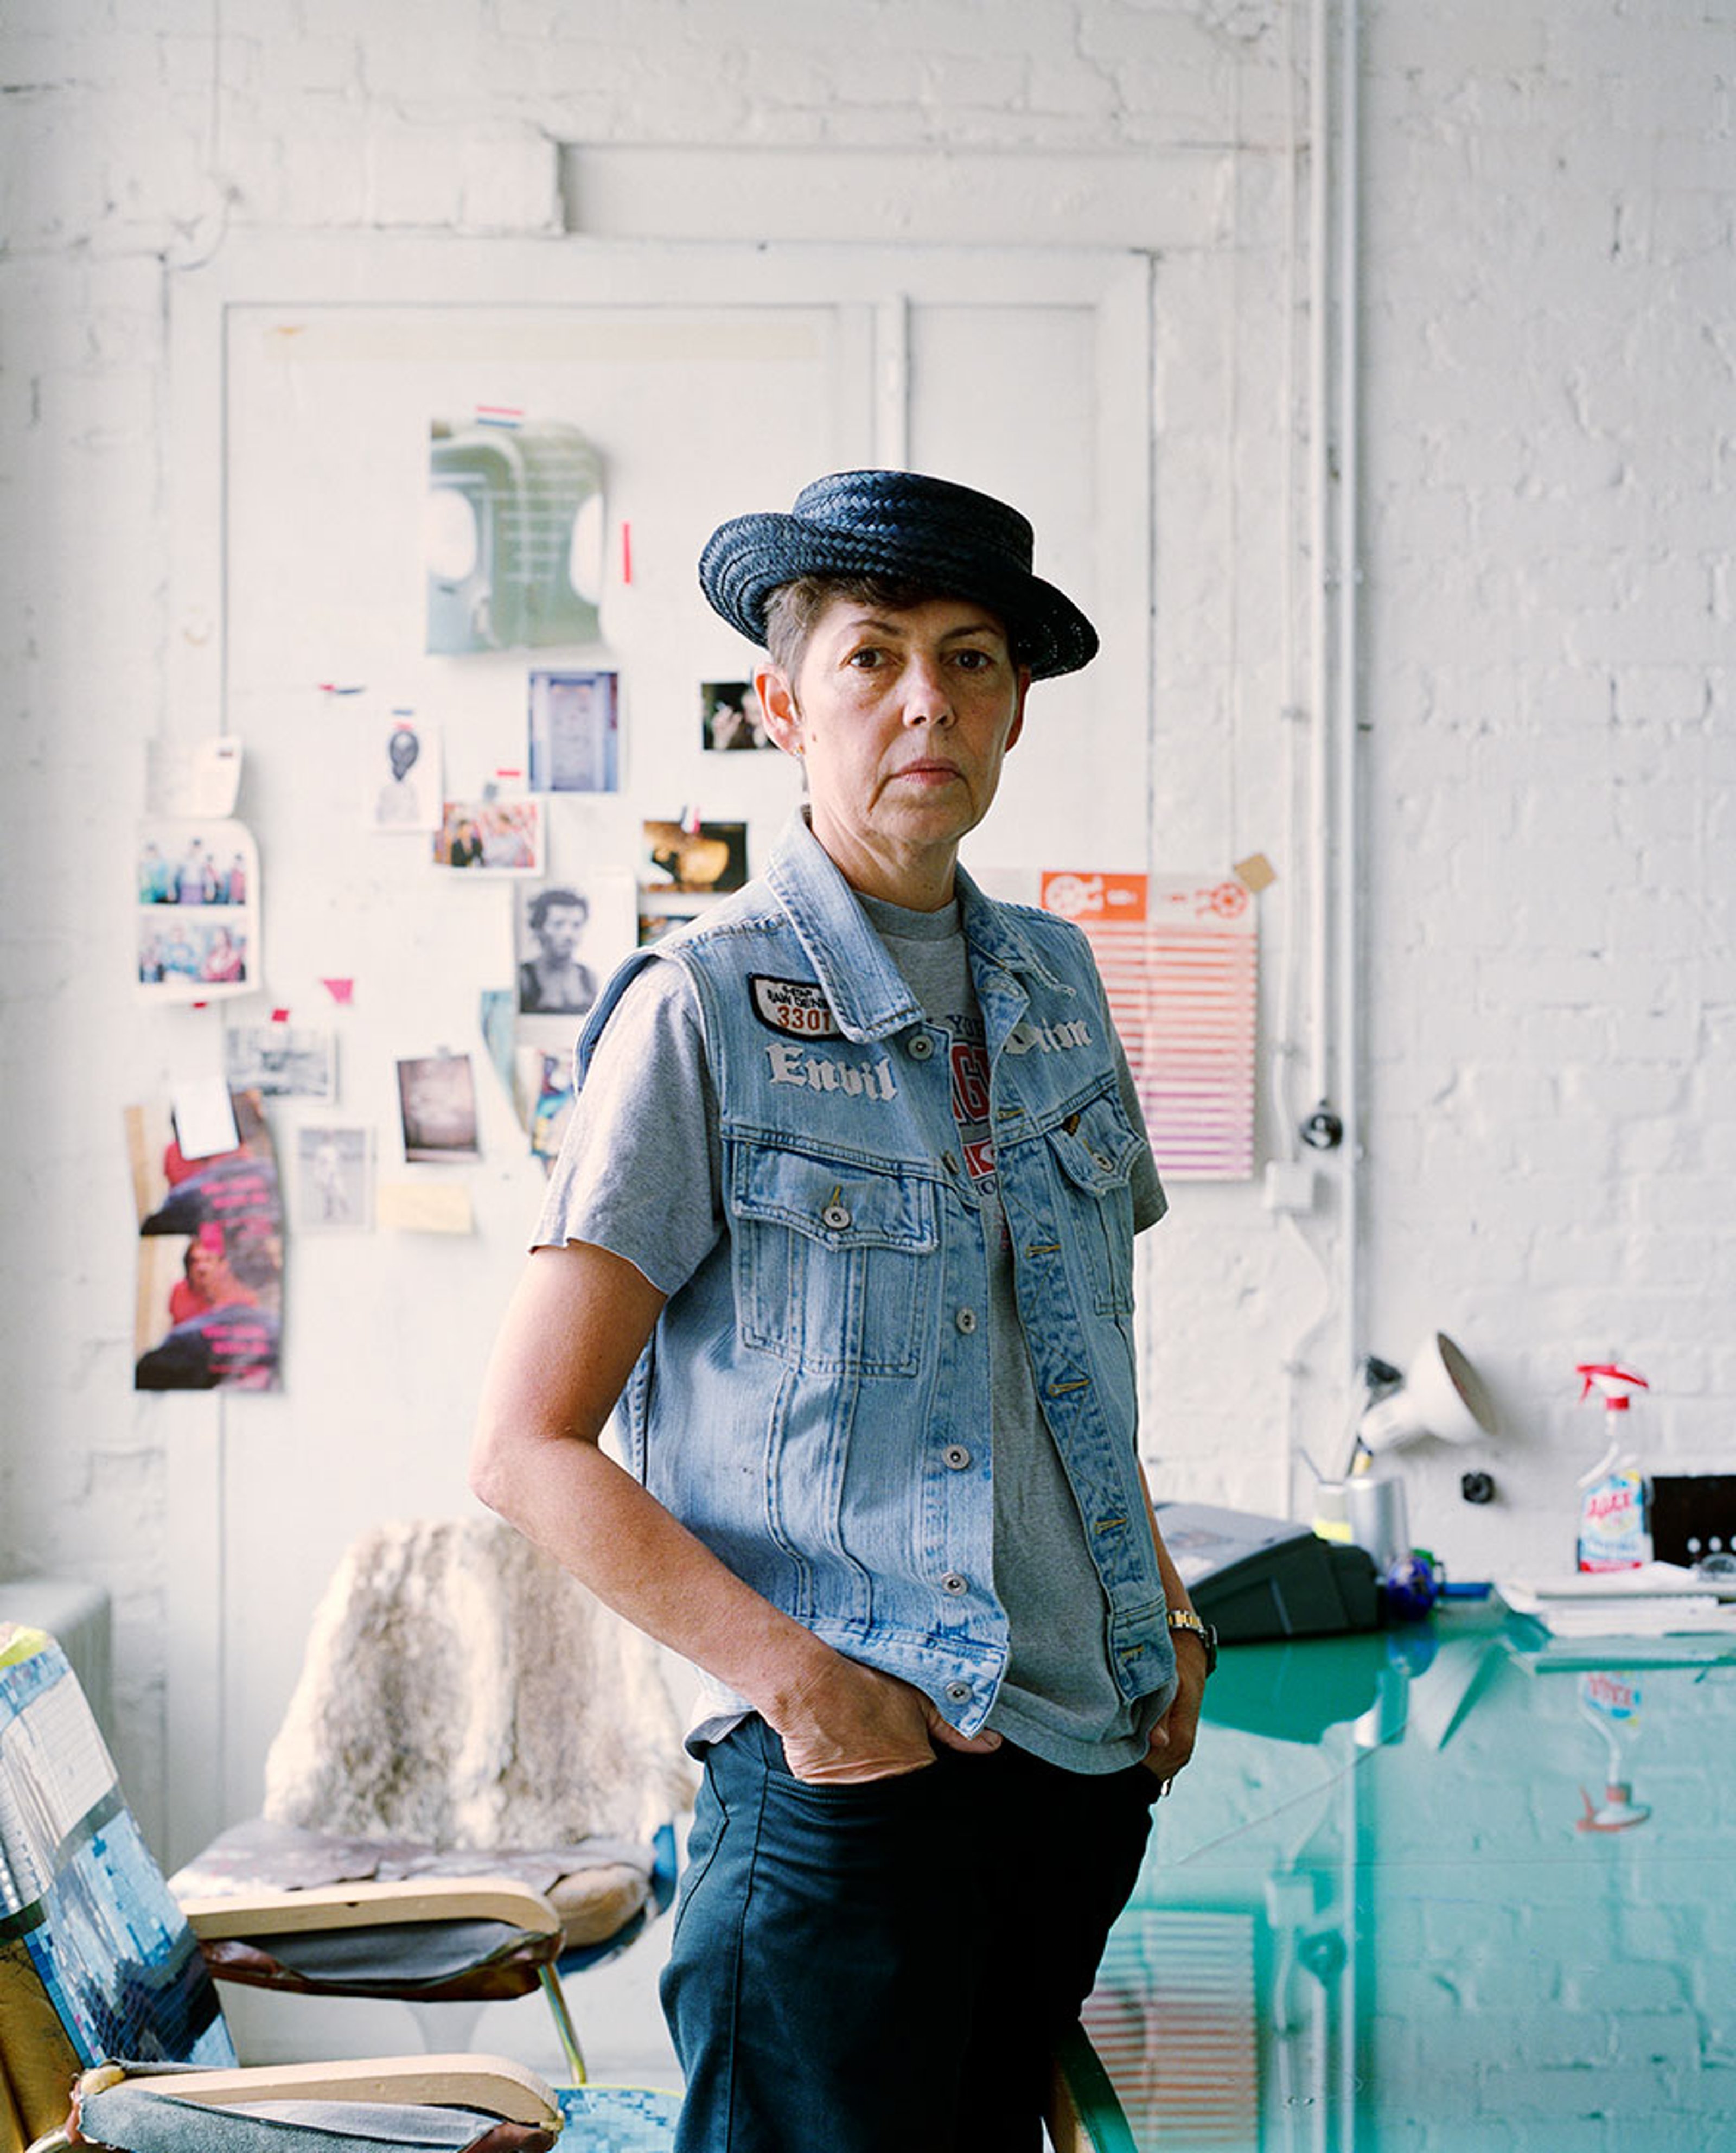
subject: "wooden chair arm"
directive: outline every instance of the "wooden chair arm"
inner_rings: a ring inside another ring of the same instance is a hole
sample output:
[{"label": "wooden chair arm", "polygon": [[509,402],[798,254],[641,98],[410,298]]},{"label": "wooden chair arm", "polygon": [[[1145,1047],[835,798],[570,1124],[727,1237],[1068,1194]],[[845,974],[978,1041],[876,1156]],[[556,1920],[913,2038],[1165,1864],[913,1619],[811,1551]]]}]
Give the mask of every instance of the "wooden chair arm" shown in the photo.
[{"label": "wooden chair arm", "polygon": [[1053,2065],[1044,2115],[1047,2143],[1056,2153],[1092,2153],[1090,2141],[1065,2074],[1058,2063]]},{"label": "wooden chair arm", "polygon": [[1110,2079],[1082,2027],[1077,2026],[1057,2044],[1044,2118],[1054,2153],[1137,2153],[1136,2143]]},{"label": "wooden chair arm", "polygon": [[178,1902],[200,1941],[459,1919],[487,1919],[507,1923],[529,1934],[548,1935],[561,1932],[561,1917],[547,1897],[512,1876],[418,1876],[384,1882],[350,1882],[291,1891],[258,1889],[245,1893],[182,1897]]},{"label": "wooden chair arm", "polygon": [[550,2087],[537,2075],[512,2060],[496,2056],[453,2054],[303,2064],[266,2065],[129,2078],[131,2088],[203,2105],[312,2100],[471,2107],[519,2123],[559,2130],[561,2117]]}]

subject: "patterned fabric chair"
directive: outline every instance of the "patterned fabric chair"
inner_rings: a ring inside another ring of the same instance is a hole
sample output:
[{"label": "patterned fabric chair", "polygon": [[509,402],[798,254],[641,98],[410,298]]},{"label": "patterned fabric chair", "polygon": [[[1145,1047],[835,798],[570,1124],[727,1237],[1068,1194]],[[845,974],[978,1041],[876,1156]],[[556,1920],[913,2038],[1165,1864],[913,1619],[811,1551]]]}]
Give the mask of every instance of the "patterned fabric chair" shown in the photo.
[{"label": "patterned fabric chair", "polygon": [[[633,2089],[580,2088],[563,2103],[533,2075],[506,2059],[445,2055],[241,2071],[196,1938],[140,1836],[85,1699],[60,1648],[42,1631],[0,1625],[0,2153],[84,2143],[150,2153],[400,2153],[414,2147],[466,2153],[542,2153],[560,2137],[571,2153],[661,2153],[672,2140],[674,2098]],[[512,1879],[481,1886],[485,1919],[525,1899],[539,1934],[558,1938],[558,1918]]]}]

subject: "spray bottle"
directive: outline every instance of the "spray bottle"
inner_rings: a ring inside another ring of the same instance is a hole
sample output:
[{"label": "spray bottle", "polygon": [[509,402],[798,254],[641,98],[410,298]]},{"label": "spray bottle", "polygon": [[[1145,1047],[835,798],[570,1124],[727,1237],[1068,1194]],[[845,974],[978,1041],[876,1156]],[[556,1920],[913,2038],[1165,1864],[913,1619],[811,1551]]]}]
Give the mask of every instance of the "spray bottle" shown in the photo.
[{"label": "spray bottle", "polygon": [[1632,1745],[1638,1731],[1642,1693],[1638,1677],[1629,1672],[1599,1669],[1589,1671],[1579,1677],[1579,1710],[1604,1739],[1606,1757],[1603,1800],[1596,1804],[1583,1785],[1581,1789],[1583,1813],[1575,1825],[1579,1834],[1611,1834],[1638,1827],[1651,1815],[1651,1805],[1634,1803],[1629,1769],[1623,1753],[1624,1744]]},{"label": "spray bottle", "polygon": [[[1607,1449],[1596,1465],[1577,1480],[1581,1499],[1577,1565],[1580,1572],[1602,1572],[1637,1568],[1652,1560],[1652,1544],[1647,1519],[1646,1484],[1632,1453],[1623,1453],[1624,1423],[1612,1423]],[[1613,1362],[1577,1365],[1576,1372],[1582,1377],[1581,1403],[1596,1390],[1608,1414],[1627,1412],[1634,1390],[1650,1388],[1645,1378],[1637,1372]]]}]

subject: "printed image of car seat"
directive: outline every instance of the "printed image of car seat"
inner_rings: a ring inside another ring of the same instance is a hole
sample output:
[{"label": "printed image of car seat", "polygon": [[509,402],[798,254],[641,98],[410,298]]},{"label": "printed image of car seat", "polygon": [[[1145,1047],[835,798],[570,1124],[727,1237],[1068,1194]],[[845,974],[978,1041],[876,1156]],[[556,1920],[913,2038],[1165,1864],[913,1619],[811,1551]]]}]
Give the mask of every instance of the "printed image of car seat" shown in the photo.
[{"label": "printed image of car seat", "polygon": [[429,652],[445,655],[532,646],[593,644],[600,639],[598,610],[602,571],[603,462],[598,450],[575,425],[557,420],[532,420],[512,426],[479,423],[456,426],[436,420],[431,430],[426,555]]}]

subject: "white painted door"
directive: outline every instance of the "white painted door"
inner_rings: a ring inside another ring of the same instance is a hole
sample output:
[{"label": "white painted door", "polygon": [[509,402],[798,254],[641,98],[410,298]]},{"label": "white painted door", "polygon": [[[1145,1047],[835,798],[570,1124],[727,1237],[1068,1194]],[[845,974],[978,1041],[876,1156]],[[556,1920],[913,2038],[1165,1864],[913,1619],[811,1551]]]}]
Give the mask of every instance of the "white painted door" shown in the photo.
[{"label": "white painted door", "polygon": [[[1148,268],[1140,257],[929,251],[695,249],[370,240],[263,246],[183,277],[175,296],[176,702],[166,730],[184,741],[227,726],[246,749],[241,815],[260,840],[267,990],[231,1014],[331,1026],[339,1035],[336,1107],[272,1108],[280,1158],[313,1118],[371,1126],[382,1179],[463,1186],[476,1220],[468,1234],[303,1234],[290,1207],[282,1395],[170,1397],[171,1859],[258,1806],[263,1756],[297,1673],[309,1613],[344,1545],[381,1518],[461,1511],[471,1418],[484,1359],[537,1211],[542,1178],[478,1036],[481,995],[512,980],[511,892],[434,868],[425,841],[365,829],[353,782],[359,699],[322,691],[330,683],[415,710],[445,748],[448,797],[462,797],[524,760],[527,671],[545,664],[613,666],[621,676],[624,770],[620,792],[553,802],[551,867],[636,861],[639,821],[695,807],[706,819],[746,821],[757,868],[795,797],[783,758],[703,752],[697,683],[741,675],[751,655],[700,598],[693,568],[704,537],[728,514],[787,506],[802,483],[825,471],[882,461],[939,471],[1015,501],[1037,526],[1038,562],[1099,624],[1104,656],[1081,679],[1040,686],[994,817],[971,851],[976,864],[1145,863],[1148,567]],[[430,422],[487,405],[574,421],[598,447],[607,476],[600,644],[586,649],[426,655],[421,534]],[[482,1156],[463,1166],[403,1163],[393,1065],[445,1048],[474,1057]],[[353,1002],[338,1007],[322,981],[353,980]]]}]

